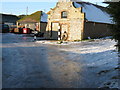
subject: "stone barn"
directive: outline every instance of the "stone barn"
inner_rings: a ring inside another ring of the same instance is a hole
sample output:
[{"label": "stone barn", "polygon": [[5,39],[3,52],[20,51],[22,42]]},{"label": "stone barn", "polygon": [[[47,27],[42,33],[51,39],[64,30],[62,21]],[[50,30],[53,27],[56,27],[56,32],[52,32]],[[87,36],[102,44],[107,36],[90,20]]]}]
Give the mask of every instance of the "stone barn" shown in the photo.
[{"label": "stone barn", "polygon": [[26,16],[21,19],[17,21],[17,27],[21,27],[20,26],[22,27],[29,28],[32,30],[36,30],[40,32],[45,33],[47,24],[47,19],[48,15],[42,11],[38,11],[30,15]]},{"label": "stone barn", "polygon": [[70,0],[59,0],[56,5],[57,6],[53,8],[47,13],[48,15],[48,22],[46,30],[46,35],[44,36],[48,39],[65,40],[72,41],[76,40],[80,40],[90,38],[97,38],[106,36],[110,36],[111,34],[111,33],[108,27],[112,24],[112,21],[109,14],[106,12],[106,8],[101,6],[97,5],[87,2],[74,2]]}]

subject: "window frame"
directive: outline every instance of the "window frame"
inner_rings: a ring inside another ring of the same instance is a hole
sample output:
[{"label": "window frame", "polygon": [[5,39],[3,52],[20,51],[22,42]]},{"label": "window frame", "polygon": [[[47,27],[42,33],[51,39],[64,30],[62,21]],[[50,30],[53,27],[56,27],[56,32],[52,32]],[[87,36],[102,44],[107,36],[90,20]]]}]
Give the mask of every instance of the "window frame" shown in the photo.
[{"label": "window frame", "polygon": [[61,14],[61,18],[67,18],[68,16],[68,12],[66,11],[62,11]]}]

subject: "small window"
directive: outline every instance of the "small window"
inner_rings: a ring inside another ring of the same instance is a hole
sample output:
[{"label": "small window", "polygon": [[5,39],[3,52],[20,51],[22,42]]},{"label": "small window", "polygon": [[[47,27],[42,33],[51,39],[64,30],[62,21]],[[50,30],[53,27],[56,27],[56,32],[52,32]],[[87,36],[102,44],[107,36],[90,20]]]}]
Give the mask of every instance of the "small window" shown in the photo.
[{"label": "small window", "polygon": [[64,10],[61,14],[61,18],[67,18],[67,12],[65,11]]}]

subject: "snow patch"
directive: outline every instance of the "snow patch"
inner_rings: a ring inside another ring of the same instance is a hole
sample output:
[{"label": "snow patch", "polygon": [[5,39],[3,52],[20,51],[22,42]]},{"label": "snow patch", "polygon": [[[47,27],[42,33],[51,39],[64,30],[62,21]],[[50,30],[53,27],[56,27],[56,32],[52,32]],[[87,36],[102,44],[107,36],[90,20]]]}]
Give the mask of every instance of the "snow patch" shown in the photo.
[{"label": "snow patch", "polygon": [[82,7],[83,9],[84,14],[85,12],[86,18],[89,22],[90,21],[96,22],[107,23],[113,24],[112,20],[110,19],[112,19],[109,14],[105,11],[104,11],[92,4],[91,3],[87,4],[83,2],[82,4],[80,3],[74,2],[74,6],[77,8],[78,8]]},{"label": "snow patch", "polygon": [[[74,50],[74,52],[83,54],[90,53],[97,53],[106,51],[111,50],[115,50],[116,47],[113,45],[116,45],[116,42],[115,41],[110,39],[102,40],[98,39],[100,40],[96,40],[92,42],[90,42],[86,41],[85,44],[87,43],[88,45],[88,47],[86,47],[86,44],[85,46],[83,45],[79,47],[75,48],[71,49],[73,48],[69,49],[61,49],[65,51],[69,51],[73,52]],[[75,42],[68,42],[68,44],[75,44]],[[81,42],[78,42],[79,45]],[[83,42],[82,41],[82,43],[83,43]],[[96,44],[96,45],[95,46],[95,44]],[[98,45],[97,46],[97,44],[98,44]]]},{"label": "snow patch", "polygon": [[41,22],[47,22],[48,15],[44,12],[42,12],[41,18]]}]

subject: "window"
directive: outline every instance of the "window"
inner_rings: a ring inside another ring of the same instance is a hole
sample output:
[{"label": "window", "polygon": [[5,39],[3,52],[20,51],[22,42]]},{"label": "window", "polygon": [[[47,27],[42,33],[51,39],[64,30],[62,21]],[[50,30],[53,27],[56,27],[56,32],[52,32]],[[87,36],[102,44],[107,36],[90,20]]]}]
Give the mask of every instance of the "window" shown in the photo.
[{"label": "window", "polygon": [[64,10],[61,14],[61,18],[67,18],[67,12],[65,11]]}]

